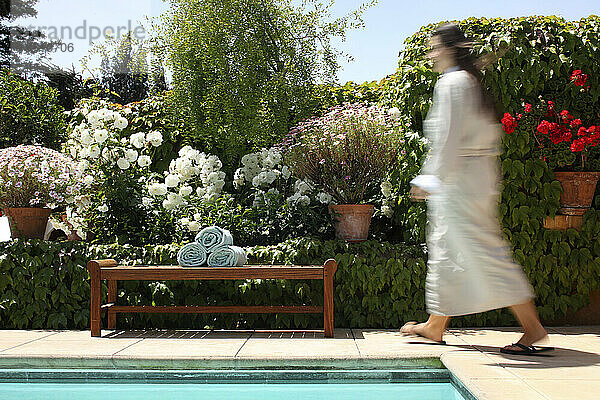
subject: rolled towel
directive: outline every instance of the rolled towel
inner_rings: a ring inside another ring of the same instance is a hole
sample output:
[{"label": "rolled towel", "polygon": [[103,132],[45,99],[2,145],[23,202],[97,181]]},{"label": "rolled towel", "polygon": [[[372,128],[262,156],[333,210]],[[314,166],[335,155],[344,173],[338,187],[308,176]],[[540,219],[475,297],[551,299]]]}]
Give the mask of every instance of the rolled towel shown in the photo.
[{"label": "rolled towel", "polygon": [[228,245],[226,246],[220,246],[214,249],[208,256],[207,261],[208,266],[213,267],[240,266],[242,266],[246,263],[247,259],[245,251],[241,248],[237,246],[232,246]]},{"label": "rolled towel", "polygon": [[201,266],[205,264],[207,260],[207,251],[201,244],[196,242],[192,242],[185,245],[180,249],[177,255],[177,260],[179,265],[189,267],[196,267]]},{"label": "rolled towel", "polygon": [[195,237],[195,241],[203,245],[207,253],[211,253],[216,247],[228,245],[233,245],[233,238],[231,234],[228,230],[215,226],[211,226],[202,229]]}]

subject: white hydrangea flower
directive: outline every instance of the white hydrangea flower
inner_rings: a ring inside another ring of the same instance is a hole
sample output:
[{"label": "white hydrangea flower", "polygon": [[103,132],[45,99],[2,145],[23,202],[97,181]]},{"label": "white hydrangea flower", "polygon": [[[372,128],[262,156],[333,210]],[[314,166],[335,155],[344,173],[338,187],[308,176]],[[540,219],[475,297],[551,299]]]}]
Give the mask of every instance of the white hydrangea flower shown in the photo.
[{"label": "white hydrangea flower", "polygon": [[297,201],[297,205],[298,204],[302,206],[308,206],[310,203],[310,199],[309,197],[305,195],[300,195]]},{"label": "white hydrangea flower", "polygon": [[83,183],[88,186],[93,184],[94,182],[94,177],[90,175],[86,175],[83,180]]},{"label": "white hydrangea flower", "polygon": [[125,153],[125,158],[131,163],[135,162],[138,158],[138,153],[136,150],[132,149],[128,149]]},{"label": "white hydrangea flower", "polygon": [[94,159],[98,158],[101,152],[99,147],[95,145],[94,145],[90,147],[86,149],[85,148],[85,152],[90,158]]},{"label": "white hydrangea flower", "polygon": [[387,181],[383,181],[380,185],[382,193],[385,197],[390,197],[392,193],[392,186],[391,182]]},{"label": "white hydrangea flower", "polygon": [[317,195],[317,199],[323,204],[330,204],[333,199],[333,198],[330,194],[322,192]]},{"label": "white hydrangea flower", "polygon": [[186,157],[189,153],[189,152],[193,150],[194,149],[190,146],[188,145],[179,150],[179,157]]},{"label": "white hydrangea flower", "polygon": [[185,197],[185,196],[189,196],[193,191],[192,187],[188,186],[182,186],[179,190],[179,195]]},{"label": "white hydrangea flower", "polygon": [[154,147],[157,147],[161,145],[163,141],[163,137],[161,133],[157,131],[153,131],[147,134],[147,141],[151,143]]},{"label": "white hydrangea flower", "polygon": [[142,203],[145,207],[149,207],[152,203],[152,199],[147,197],[143,197],[142,199]]},{"label": "white hydrangea flower", "polygon": [[167,186],[165,184],[156,182],[155,183],[151,183],[148,188],[149,193],[154,196],[159,196],[166,195],[168,190]]},{"label": "white hydrangea flower", "polygon": [[114,128],[121,130],[125,129],[128,125],[129,123],[127,119],[119,116],[116,120],[115,118],[114,125],[113,123]]},{"label": "white hydrangea flower", "polygon": [[139,166],[143,168],[148,166],[151,165],[151,159],[150,157],[146,155],[142,155],[141,157],[140,155],[137,161]]},{"label": "white hydrangea flower", "polygon": [[180,224],[183,225],[187,226],[190,222],[189,218],[181,218],[179,221]]},{"label": "white hydrangea flower", "polygon": [[130,142],[134,147],[138,148],[142,148],[145,146],[146,140],[145,134],[143,132],[139,132],[139,133],[132,134],[130,137]]},{"label": "white hydrangea flower", "polygon": [[94,132],[94,139],[97,143],[101,144],[105,142],[108,138],[109,136],[109,132],[105,129],[96,129]]},{"label": "white hydrangea flower", "polygon": [[126,158],[120,157],[117,161],[117,165],[121,170],[125,170],[129,169],[130,165],[130,163]]},{"label": "white hydrangea flower", "polygon": [[167,199],[165,199],[162,204],[165,209],[170,211],[171,210],[175,209],[176,207],[172,202]]},{"label": "white hydrangea flower", "polygon": [[188,225],[188,229],[192,232],[198,232],[201,228],[201,226],[199,222],[195,221],[191,221]]},{"label": "white hydrangea flower", "polygon": [[97,208],[98,212],[99,211],[103,213],[109,212],[108,211],[108,206],[105,204],[102,205]]},{"label": "white hydrangea flower", "polygon": [[389,206],[386,205],[382,206],[382,212],[386,217],[391,218],[393,215],[393,209]]},{"label": "white hydrangea flower", "polygon": [[306,182],[301,180],[297,180],[295,184],[295,187],[296,189],[301,195],[306,193],[310,191],[312,189],[310,185]]},{"label": "white hydrangea flower", "polygon": [[399,109],[397,107],[393,107],[388,110],[388,114],[391,118],[395,120],[400,118],[401,117],[401,113]]},{"label": "white hydrangea flower", "polygon": [[283,180],[288,180],[291,176],[291,171],[288,166],[283,166],[281,171],[282,177],[285,179]]},{"label": "white hydrangea flower", "polygon": [[182,196],[181,196],[177,193],[168,193],[166,198],[176,206],[180,206],[184,204],[185,202]]},{"label": "white hydrangea flower", "polygon": [[180,178],[179,175],[173,174],[169,174],[165,179],[165,183],[167,187],[174,187],[178,186],[180,182]]},{"label": "white hydrangea flower", "polygon": [[80,136],[80,140],[83,145],[91,145],[94,140],[88,129],[83,129],[81,132]]}]

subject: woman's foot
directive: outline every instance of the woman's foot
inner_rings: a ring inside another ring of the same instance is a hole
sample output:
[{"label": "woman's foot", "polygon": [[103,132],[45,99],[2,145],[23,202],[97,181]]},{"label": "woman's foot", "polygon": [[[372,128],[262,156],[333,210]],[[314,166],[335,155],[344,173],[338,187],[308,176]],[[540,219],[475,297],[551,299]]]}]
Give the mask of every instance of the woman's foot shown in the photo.
[{"label": "woman's foot", "polygon": [[[537,332],[528,332],[524,333],[517,343],[525,346],[530,347],[536,343],[543,342],[547,341],[547,334],[546,329],[542,328],[535,331]],[[518,351],[522,350],[522,347],[517,346],[514,344],[504,346],[504,350],[514,351]]]},{"label": "woman's foot", "polygon": [[442,338],[444,330],[443,325],[439,327],[435,326],[440,324],[432,324],[428,321],[424,323],[419,323],[412,321],[405,324],[400,330],[400,332],[406,335],[415,335],[423,337],[431,340],[435,342],[442,342]]}]

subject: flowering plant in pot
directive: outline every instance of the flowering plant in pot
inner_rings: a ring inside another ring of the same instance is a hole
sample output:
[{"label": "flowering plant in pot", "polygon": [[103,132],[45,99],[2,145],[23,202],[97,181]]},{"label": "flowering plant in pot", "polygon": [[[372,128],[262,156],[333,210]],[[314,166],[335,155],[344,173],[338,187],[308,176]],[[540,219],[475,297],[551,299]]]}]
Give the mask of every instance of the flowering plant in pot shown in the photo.
[{"label": "flowering plant in pot", "polygon": [[74,198],[81,188],[80,173],[75,162],[67,156],[56,151],[38,146],[28,145],[20,145],[15,147],[0,149],[0,205],[9,219],[12,237],[31,238],[38,238],[42,240],[51,209],[74,201]]},{"label": "flowering plant in pot", "polygon": [[[336,221],[336,236],[351,241],[366,240],[370,220],[374,206],[370,203],[380,192],[382,183],[398,160],[401,137],[401,124],[394,109],[391,113],[380,107],[346,103],[342,106],[333,107],[322,116],[303,121],[291,130],[284,140],[283,146],[286,163],[290,165],[295,175],[308,182],[330,196],[335,204],[328,206]],[[345,224],[360,220],[362,225],[360,231],[354,232]],[[349,216],[343,216],[348,211]]]},{"label": "flowering plant in pot", "polygon": [[[529,134],[534,141],[534,155],[544,160],[555,173],[556,179],[560,181],[563,188],[560,213],[571,215],[582,215],[590,207],[600,173],[600,125],[586,120],[582,116],[560,107],[553,101],[540,98],[536,104],[524,104],[523,109],[514,115],[505,112],[502,122],[504,131],[508,134],[512,134],[516,130],[518,134],[524,133]],[[587,75],[576,69],[571,76],[571,83],[566,88],[579,86],[584,93],[589,90],[589,86],[585,86]]]}]

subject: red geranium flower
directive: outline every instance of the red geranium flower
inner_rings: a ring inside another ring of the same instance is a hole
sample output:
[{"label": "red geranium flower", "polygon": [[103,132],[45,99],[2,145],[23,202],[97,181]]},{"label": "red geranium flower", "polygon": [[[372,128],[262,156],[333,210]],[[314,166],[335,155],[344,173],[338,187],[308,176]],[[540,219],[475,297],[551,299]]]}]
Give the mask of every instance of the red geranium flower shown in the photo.
[{"label": "red geranium flower", "polygon": [[581,70],[574,70],[571,76],[571,81],[574,82],[575,86],[584,86],[586,82],[587,78],[587,74],[583,74]]},{"label": "red geranium flower", "polygon": [[575,119],[570,122],[570,126],[574,128],[575,127],[580,126],[582,123],[583,122],[579,119]]},{"label": "red geranium flower", "polygon": [[553,125],[556,125],[553,123],[551,123],[545,120],[542,120],[539,124],[537,128],[537,131],[540,133],[545,135],[549,133],[549,131],[553,129]]},{"label": "red geranium flower", "polygon": [[571,145],[571,151],[574,152],[578,152],[583,151],[585,147],[585,143],[584,140],[580,139],[577,139],[573,141]]},{"label": "red geranium flower", "polygon": [[549,101],[547,102],[548,108],[548,110],[553,110],[554,108],[554,103],[553,101]]},{"label": "red geranium flower", "polygon": [[517,126],[517,120],[508,113],[505,113],[501,121],[503,125],[503,130],[508,134],[512,134]]},{"label": "red geranium flower", "polygon": [[525,103],[524,111],[527,113],[531,112],[531,108],[532,108],[531,104],[527,103],[526,105]]}]

